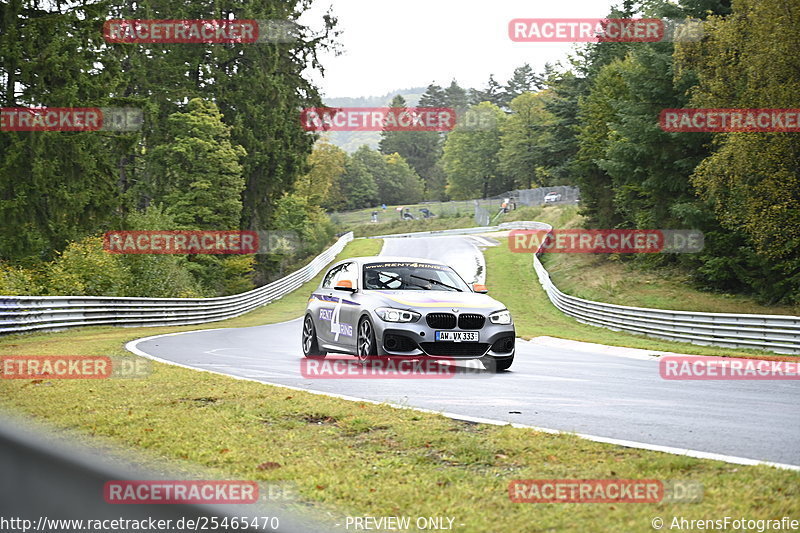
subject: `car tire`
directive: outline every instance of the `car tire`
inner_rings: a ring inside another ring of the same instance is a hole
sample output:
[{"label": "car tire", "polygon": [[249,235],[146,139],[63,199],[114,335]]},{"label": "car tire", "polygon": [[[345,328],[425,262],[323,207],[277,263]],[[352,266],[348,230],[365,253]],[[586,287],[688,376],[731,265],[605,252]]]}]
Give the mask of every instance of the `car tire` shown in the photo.
[{"label": "car tire", "polygon": [[357,334],[356,355],[360,361],[365,362],[371,357],[377,356],[377,343],[375,338],[374,327],[371,321],[368,317],[363,317],[359,322]]},{"label": "car tire", "polygon": [[508,370],[512,364],[514,360],[514,355],[509,357],[499,358],[495,358],[487,357],[483,359],[484,365],[486,369],[492,371],[496,373],[502,372]]},{"label": "car tire", "polygon": [[327,354],[320,350],[314,323],[311,315],[306,315],[303,323],[302,340],[302,348],[304,357],[309,358],[325,358]]}]

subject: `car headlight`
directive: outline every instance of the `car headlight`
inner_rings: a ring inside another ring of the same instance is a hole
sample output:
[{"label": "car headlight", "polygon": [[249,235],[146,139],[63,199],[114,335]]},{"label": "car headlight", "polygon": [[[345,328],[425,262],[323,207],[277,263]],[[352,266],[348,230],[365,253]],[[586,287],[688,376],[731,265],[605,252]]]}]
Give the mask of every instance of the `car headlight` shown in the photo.
[{"label": "car headlight", "polygon": [[381,319],[387,322],[406,323],[419,321],[421,314],[412,311],[392,308],[379,308],[374,311]]},{"label": "car headlight", "polygon": [[489,319],[492,324],[503,325],[510,325],[512,322],[512,318],[510,312],[507,310],[502,310],[489,315]]}]

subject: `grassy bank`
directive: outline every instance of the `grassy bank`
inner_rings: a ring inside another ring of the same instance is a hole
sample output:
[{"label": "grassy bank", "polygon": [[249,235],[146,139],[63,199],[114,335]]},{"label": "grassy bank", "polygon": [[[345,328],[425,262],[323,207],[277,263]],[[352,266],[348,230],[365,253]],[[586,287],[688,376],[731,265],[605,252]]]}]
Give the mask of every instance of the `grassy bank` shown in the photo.
[{"label": "grassy bank", "polygon": [[385,235],[425,231],[431,231],[475,227],[474,216],[465,216],[463,217],[420,219],[407,221],[399,220],[394,220],[390,222],[375,224],[369,223],[352,226],[350,229],[354,232],[354,237],[366,237],[380,235]]},{"label": "grassy bank", "polygon": [[[702,290],[694,285],[689,272],[678,268],[646,268],[621,259],[615,254],[551,253],[542,255],[542,260],[556,286],[565,293],[587,299],[623,305],[677,310],[711,312],[800,315],[800,306],[776,305],[765,305],[746,295],[725,294]],[[533,220],[545,222],[559,229],[581,228],[584,220],[578,213],[578,206],[554,206],[543,207],[524,207],[505,216],[504,221],[517,220]]]},{"label": "grassy bank", "polygon": [[[567,435],[552,435],[523,429],[469,424],[434,415],[313,395],[155,363],[153,375],[143,380],[3,382],[0,405],[74,433],[93,443],[121,445],[143,451],[154,460],[166,460],[185,472],[197,468],[220,478],[295,483],[302,501],[338,510],[345,515],[394,516],[454,516],[457,532],[517,531],[648,531],[652,516],[745,516],[749,518],[770,518],[800,513],[800,473],[761,467],[747,467],[595,443]],[[507,487],[512,479],[552,479],[621,478],[699,481],[706,489],[702,503],[668,504],[526,504],[509,502]],[[84,353],[104,353],[119,348],[118,340],[96,338],[83,344]],[[16,352],[27,352],[34,347],[23,343]]]},{"label": "grassy bank", "polygon": [[800,306],[776,305],[765,306],[752,298],[744,295],[725,294],[702,291],[694,288],[690,275],[685,271],[675,268],[661,268],[653,270],[645,270],[629,263],[589,254],[544,254],[543,262],[555,284],[566,293],[583,298],[617,304],[641,307],[704,312],[800,315]]}]

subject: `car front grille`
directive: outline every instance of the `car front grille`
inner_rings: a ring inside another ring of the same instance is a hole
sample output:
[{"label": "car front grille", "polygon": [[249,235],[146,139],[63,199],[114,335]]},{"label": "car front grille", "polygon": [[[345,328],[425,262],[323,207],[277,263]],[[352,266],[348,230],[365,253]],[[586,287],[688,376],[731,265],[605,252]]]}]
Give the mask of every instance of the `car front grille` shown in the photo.
[{"label": "car front grille", "polygon": [[485,355],[489,347],[488,343],[454,342],[426,342],[420,343],[420,347],[429,355],[436,356],[469,357],[479,357]]},{"label": "car front grille", "polygon": [[426,315],[426,320],[429,327],[436,329],[454,329],[457,323],[455,315],[450,313],[430,313]]},{"label": "car front grille", "polygon": [[460,329],[471,330],[475,330],[483,328],[485,322],[485,318],[483,315],[466,313],[467,314],[461,314],[458,318],[458,326]]}]

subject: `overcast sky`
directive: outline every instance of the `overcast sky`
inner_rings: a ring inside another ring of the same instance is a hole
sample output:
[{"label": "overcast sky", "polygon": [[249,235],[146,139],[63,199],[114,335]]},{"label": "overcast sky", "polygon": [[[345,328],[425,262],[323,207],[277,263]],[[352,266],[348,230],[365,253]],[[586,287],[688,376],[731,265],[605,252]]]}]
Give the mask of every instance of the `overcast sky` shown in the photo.
[{"label": "overcast sky", "polygon": [[364,96],[382,95],[390,91],[435,83],[447,86],[454,77],[462,87],[484,87],[490,73],[503,84],[515,68],[527,62],[537,71],[541,71],[546,62],[564,62],[575,45],[567,43],[512,43],[507,34],[508,21],[515,18],[600,18],[608,15],[611,5],[621,4],[619,0],[404,0],[394,2],[383,0],[315,0],[314,7],[299,21],[312,27],[319,27],[322,15],[331,6],[343,33],[339,38],[344,54],[338,57],[327,53],[321,58],[326,70],[326,77],[310,76],[321,89],[323,97]]}]

